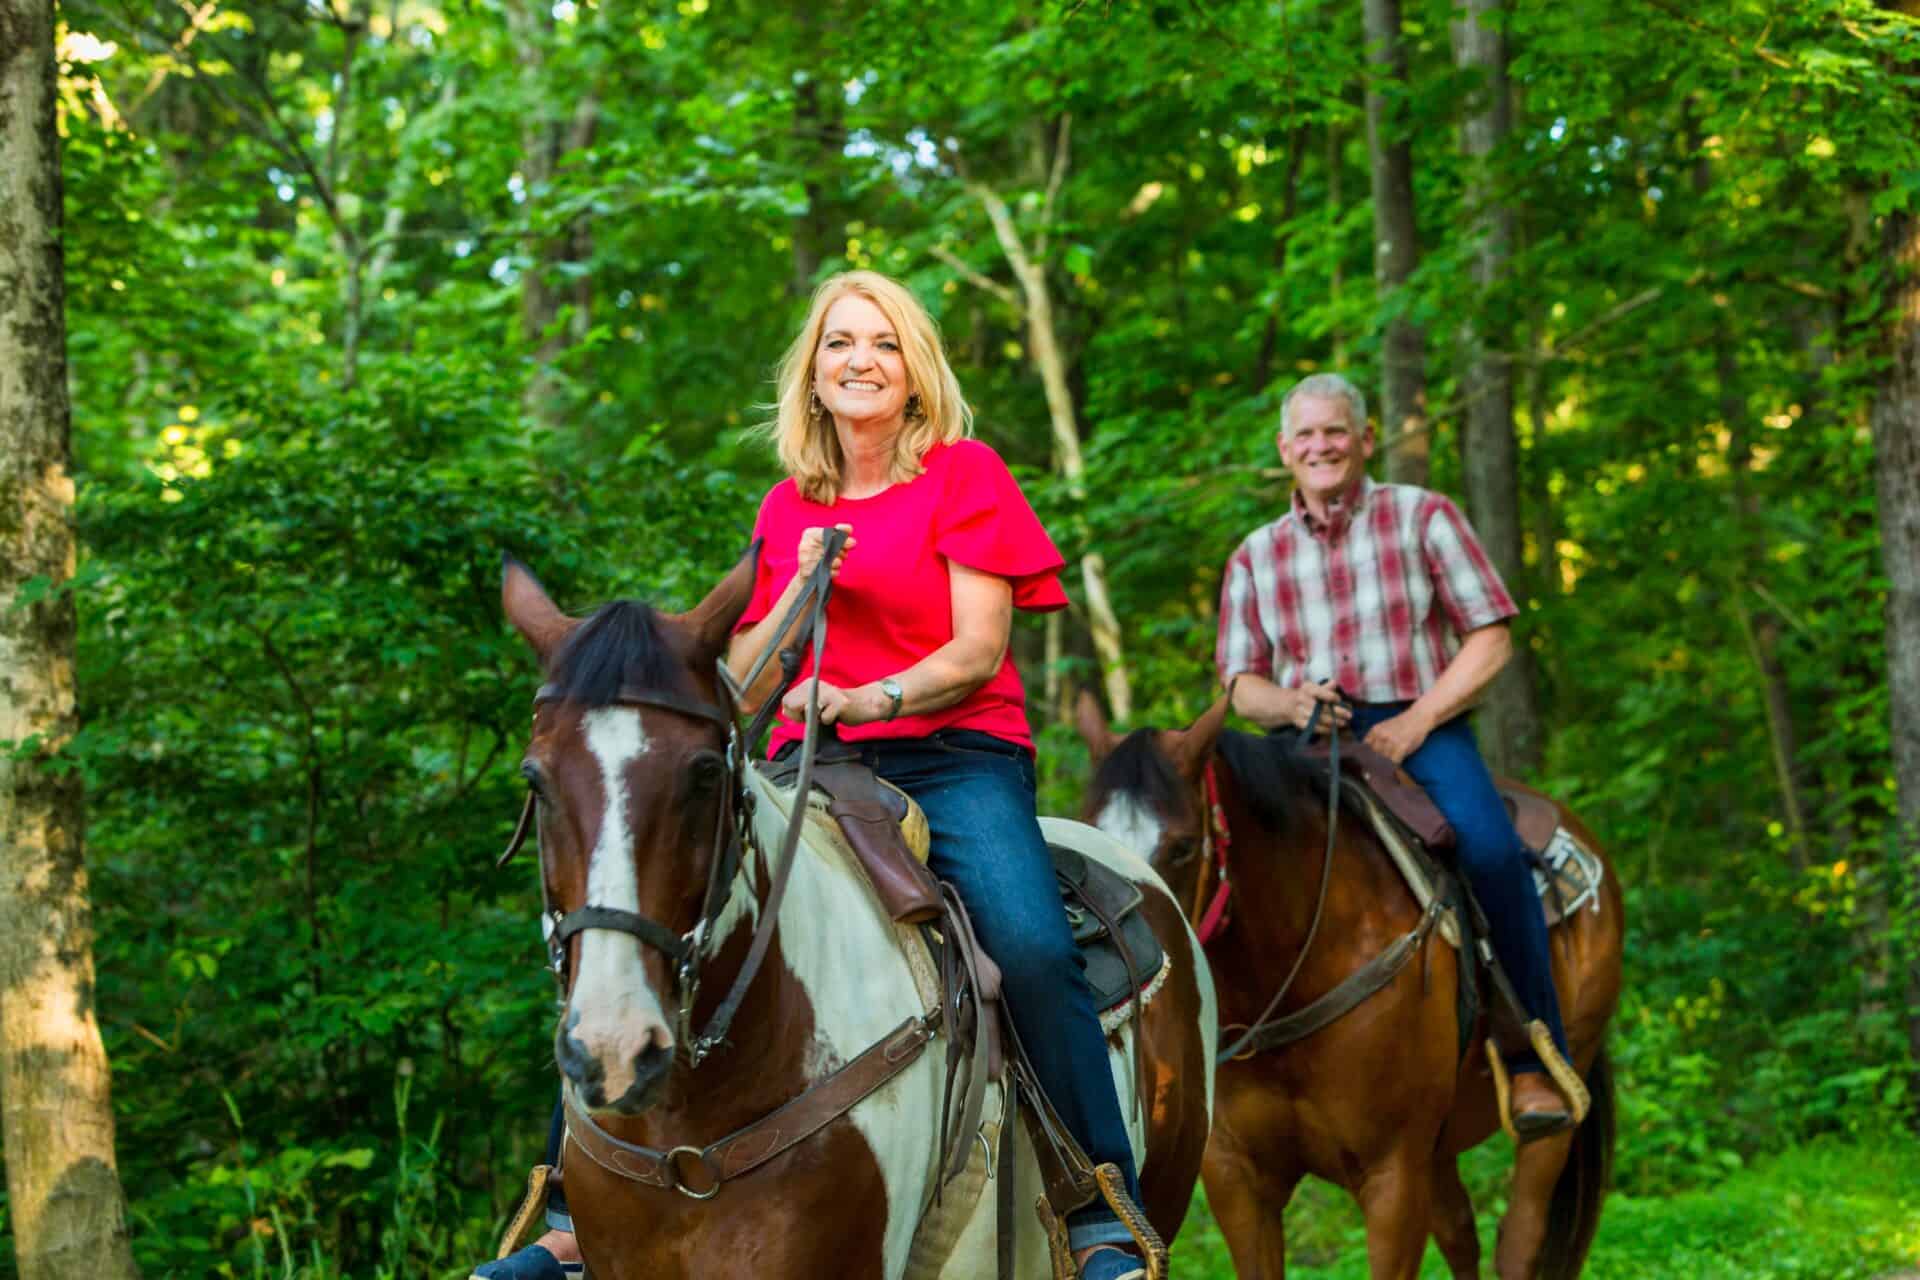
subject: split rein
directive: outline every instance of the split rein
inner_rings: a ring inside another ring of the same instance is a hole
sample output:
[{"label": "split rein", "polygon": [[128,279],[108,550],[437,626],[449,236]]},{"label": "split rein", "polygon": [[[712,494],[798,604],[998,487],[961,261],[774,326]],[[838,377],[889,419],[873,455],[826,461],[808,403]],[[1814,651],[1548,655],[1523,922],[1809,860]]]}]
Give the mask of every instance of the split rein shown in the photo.
[{"label": "split rein", "polygon": [[[1243,1059],[1302,1040],[1338,1020],[1391,983],[1421,949],[1444,915],[1444,901],[1437,895],[1414,928],[1324,994],[1290,1015],[1274,1016],[1302,970],[1322,924],[1331,882],[1342,787],[1339,727],[1329,719],[1330,781],[1326,846],[1315,909],[1306,937],[1286,978],[1254,1022],[1247,1025],[1231,1046],[1218,1052],[1216,1064]],[[1221,891],[1208,913],[1207,923],[1223,912],[1228,888],[1225,849],[1230,840],[1211,763],[1206,774],[1209,840],[1215,823],[1219,827]],[[1318,702],[1299,738],[1296,750],[1311,741],[1317,720],[1328,704]]]},{"label": "split rein", "polygon": [[[1339,725],[1329,714],[1330,762],[1330,784],[1326,845],[1317,900],[1307,935],[1293,966],[1261,1013],[1230,1047],[1217,1051],[1216,1065],[1274,1046],[1264,1043],[1257,1045],[1276,1024],[1271,1019],[1298,977],[1314,944],[1324,916],[1332,874],[1332,861],[1336,846],[1341,785]],[[1218,801],[1218,789],[1210,764],[1208,772],[1208,822],[1210,826],[1218,814],[1223,844],[1231,842]],[[1317,701],[1296,743],[1296,751],[1309,743],[1327,703]],[[1220,857],[1222,884],[1225,889],[1225,848]],[[1224,892],[1219,903],[1224,911]]]}]

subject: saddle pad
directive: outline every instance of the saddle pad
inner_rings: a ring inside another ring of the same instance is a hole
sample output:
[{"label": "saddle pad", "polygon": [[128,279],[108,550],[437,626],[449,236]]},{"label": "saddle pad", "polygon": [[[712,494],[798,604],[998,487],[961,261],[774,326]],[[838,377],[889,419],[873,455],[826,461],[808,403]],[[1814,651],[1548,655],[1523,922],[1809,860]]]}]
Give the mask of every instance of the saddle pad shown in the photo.
[{"label": "saddle pad", "polygon": [[[1558,925],[1584,906],[1599,911],[1599,888],[1604,872],[1598,856],[1577,841],[1572,833],[1561,827],[1555,832],[1545,852],[1535,856],[1534,878],[1549,928]],[[1417,844],[1379,800],[1363,788],[1343,788],[1343,795],[1349,795],[1388,852],[1423,911],[1434,903],[1441,874],[1431,854]],[[1460,945],[1460,928],[1451,907],[1442,916],[1438,931],[1456,950]]]},{"label": "saddle pad", "polygon": [[1595,853],[1579,843],[1567,829],[1557,828],[1546,849],[1535,856],[1534,877],[1550,927],[1570,918],[1582,908],[1600,911],[1599,889],[1604,875],[1603,864]]},{"label": "saddle pad", "polygon": [[[1137,982],[1141,990],[1156,989],[1167,964],[1166,954],[1145,916],[1136,910],[1144,899],[1140,887],[1103,864],[1063,845],[1049,844],[1064,904],[1085,964],[1086,977],[1093,991],[1096,1011],[1105,1014],[1130,1003]],[[1132,960],[1134,982],[1129,982],[1128,968],[1099,916],[1103,913],[1118,924],[1122,942]]]}]

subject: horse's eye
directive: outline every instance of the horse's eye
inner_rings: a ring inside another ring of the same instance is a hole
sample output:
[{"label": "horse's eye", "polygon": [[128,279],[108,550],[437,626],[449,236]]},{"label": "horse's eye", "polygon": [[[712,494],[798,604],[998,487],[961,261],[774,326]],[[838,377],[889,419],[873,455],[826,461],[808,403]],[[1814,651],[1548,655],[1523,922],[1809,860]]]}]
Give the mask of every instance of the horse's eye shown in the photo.
[{"label": "horse's eye", "polygon": [[692,758],[689,763],[687,776],[691,787],[697,794],[707,794],[718,788],[726,773],[725,763],[722,757],[713,752],[702,752]]}]

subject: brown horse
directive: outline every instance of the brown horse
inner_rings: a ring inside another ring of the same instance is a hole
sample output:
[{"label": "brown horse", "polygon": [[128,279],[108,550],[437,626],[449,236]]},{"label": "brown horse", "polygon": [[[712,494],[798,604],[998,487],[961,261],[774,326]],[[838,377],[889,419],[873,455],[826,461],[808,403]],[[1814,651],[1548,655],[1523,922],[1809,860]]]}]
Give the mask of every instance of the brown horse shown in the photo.
[{"label": "brown horse", "polygon": [[[1284,1047],[1221,1065],[1214,1130],[1202,1177],[1241,1280],[1277,1280],[1286,1268],[1283,1211],[1301,1177],[1310,1173],[1347,1189],[1364,1211],[1371,1276],[1378,1280],[1415,1277],[1431,1233],[1457,1280],[1479,1276],[1480,1249],[1471,1202],[1458,1176],[1457,1157],[1499,1127],[1480,1018],[1462,1055],[1456,1004],[1456,954],[1430,933],[1419,952],[1391,983],[1332,1024]],[[1361,820],[1341,815],[1318,939],[1301,960],[1326,862],[1328,810],[1290,749],[1291,739],[1224,732],[1225,697],[1186,730],[1138,730],[1121,740],[1089,697],[1083,698],[1079,725],[1097,764],[1084,814],[1135,848],[1145,848],[1197,923],[1214,898],[1218,874],[1231,881],[1231,912],[1206,946],[1219,986],[1223,1025],[1254,1021],[1297,962],[1301,969],[1282,1014],[1311,1004],[1415,928],[1423,913],[1386,851]],[[1581,910],[1552,933],[1554,972],[1575,1063],[1588,1080],[1593,1109],[1579,1129],[1520,1147],[1495,1257],[1501,1280],[1577,1277],[1597,1227],[1613,1146],[1612,1084],[1603,1039],[1619,993],[1624,919],[1619,881],[1608,867],[1596,910]],[[1562,806],[1559,819],[1587,849],[1599,851],[1591,833]],[[1207,792],[1209,765],[1224,831],[1218,829]]]},{"label": "brown horse", "polygon": [[[791,800],[748,765],[715,666],[750,595],[754,572],[750,556],[688,614],[666,616],[633,601],[606,605],[585,620],[562,615],[526,569],[509,561],[502,592],[506,615],[539,657],[544,679],[522,768],[535,793],[549,941],[564,993],[555,1048],[570,1125],[563,1163],[568,1202],[590,1273],[600,1280],[724,1280],[728,1276],[975,1277],[995,1274],[999,1196],[987,1194],[989,1151],[1013,1137],[1015,1274],[1043,1274],[1048,1250],[1032,1208],[1042,1181],[1024,1130],[1002,1134],[1001,1086],[990,1088],[978,1132],[962,1132],[966,1168],[937,1195],[945,1070],[940,995],[918,933],[893,923],[842,846],[807,827],[785,878],[777,875]],[[1116,1080],[1132,1083],[1132,1053],[1142,1053],[1148,1106],[1128,1110],[1149,1220],[1170,1240],[1189,1205],[1208,1135],[1215,1011],[1211,977],[1181,910],[1146,863],[1094,829],[1068,824],[1083,834],[1077,846],[1137,881],[1174,967],[1140,1016],[1110,1036]],[[711,1042],[717,1006],[738,1009],[722,1042]]]}]

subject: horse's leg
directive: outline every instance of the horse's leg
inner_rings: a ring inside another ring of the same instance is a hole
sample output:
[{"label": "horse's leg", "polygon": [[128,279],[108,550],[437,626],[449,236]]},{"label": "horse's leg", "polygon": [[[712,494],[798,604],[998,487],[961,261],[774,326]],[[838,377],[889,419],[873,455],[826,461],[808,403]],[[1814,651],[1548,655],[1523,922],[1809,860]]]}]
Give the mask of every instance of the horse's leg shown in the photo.
[{"label": "horse's leg", "polygon": [[1371,1280],[1416,1280],[1431,1227],[1433,1190],[1430,1143],[1424,1150],[1403,1145],[1366,1174],[1357,1191],[1365,1219]]},{"label": "horse's leg", "polygon": [[1572,1131],[1523,1145],[1517,1152],[1511,1187],[1509,1208],[1501,1223],[1496,1251],[1496,1271],[1501,1280],[1532,1280],[1536,1276],[1548,1226],[1550,1206],[1555,1188],[1570,1151],[1573,1135]]},{"label": "horse's leg", "polygon": [[1269,1154],[1257,1159],[1223,1130],[1216,1129],[1203,1162],[1202,1175],[1209,1206],[1226,1240],[1238,1280],[1283,1280],[1285,1273],[1285,1243],[1284,1212],[1302,1175],[1297,1167],[1275,1161]]},{"label": "horse's leg", "polygon": [[1433,1170],[1433,1188],[1432,1225],[1434,1238],[1456,1280],[1479,1280],[1482,1252],[1477,1232],[1474,1208],[1459,1175],[1457,1157],[1440,1152],[1435,1158]]}]

